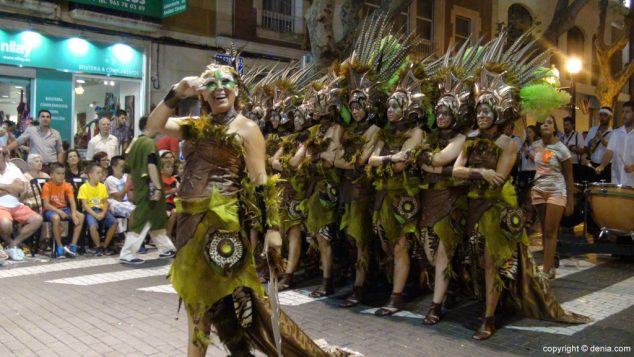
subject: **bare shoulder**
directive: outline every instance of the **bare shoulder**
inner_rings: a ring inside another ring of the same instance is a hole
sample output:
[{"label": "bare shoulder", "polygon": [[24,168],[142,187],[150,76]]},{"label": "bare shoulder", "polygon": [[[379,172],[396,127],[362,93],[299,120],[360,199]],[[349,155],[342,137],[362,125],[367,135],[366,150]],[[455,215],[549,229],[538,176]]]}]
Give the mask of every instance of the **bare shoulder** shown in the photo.
[{"label": "bare shoulder", "polygon": [[496,145],[505,151],[510,150],[517,150],[517,142],[510,137],[504,134],[502,134],[496,141]]},{"label": "bare shoulder", "polygon": [[243,140],[247,141],[260,139],[263,140],[263,136],[257,123],[240,114],[239,113],[231,124],[231,126],[228,131],[237,133],[239,137]]}]

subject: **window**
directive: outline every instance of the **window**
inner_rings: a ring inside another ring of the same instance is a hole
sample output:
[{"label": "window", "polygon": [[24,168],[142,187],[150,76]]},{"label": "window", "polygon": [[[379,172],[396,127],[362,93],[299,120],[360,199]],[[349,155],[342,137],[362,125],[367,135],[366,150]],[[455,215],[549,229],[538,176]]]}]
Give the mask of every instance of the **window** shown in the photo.
[{"label": "window", "polygon": [[471,32],[472,23],[470,18],[461,16],[456,16],[455,21],[454,40],[456,44],[456,48],[460,48],[465,41],[467,41],[472,31]]},{"label": "window", "polygon": [[113,116],[119,108],[128,112],[127,125],[131,130],[138,127],[136,122],[141,115],[141,81],[137,80],[112,77],[85,75],[75,75],[74,80],[74,135],[73,139],[74,145],[83,155],[89,141],[97,132],[99,118],[104,115]]},{"label": "window", "polygon": [[[401,12],[394,20],[394,31],[403,30],[407,32],[415,31],[422,40],[421,55],[427,56],[433,53],[434,31],[434,25],[433,21],[435,8],[433,0],[417,0],[412,2],[407,11]],[[366,0],[362,9],[362,16],[366,17],[381,7],[381,0]]]},{"label": "window", "polygon": [[475,41],[480,36],[481,22],[480,12],[459,6],[453,6],[451,10],[451,18],[453,26],[453,43],[455,44],[455,48],[458,48],[464,44],[469,38],[471,35],[471,41]]},{"label": "window", "polygon": [[295,32],[294,26],[293,5],[293,0],[263,0],[262,17],[262,28],[273,31],[285,33],[290,32]]},{"label": "window", "polygon": [[507,21],[508,23],[509,43],[512,43],[530,28],[533,24],[533,18],[525,7],[518,4],[514,4],[509,7],[508,12],[508,17]]}]

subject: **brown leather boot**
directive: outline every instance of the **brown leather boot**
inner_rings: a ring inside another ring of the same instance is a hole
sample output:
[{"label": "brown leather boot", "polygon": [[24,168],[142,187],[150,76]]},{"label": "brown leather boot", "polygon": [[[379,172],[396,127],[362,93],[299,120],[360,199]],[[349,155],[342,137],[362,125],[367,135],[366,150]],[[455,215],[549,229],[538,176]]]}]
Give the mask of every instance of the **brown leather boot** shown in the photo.
[{"label": "brown leather boot", "polygon": [[293,278],[294,274],[292,273],[283,273],[280,280],[278,282],[278,291],[283,291],[289,289],[293,284]]}]

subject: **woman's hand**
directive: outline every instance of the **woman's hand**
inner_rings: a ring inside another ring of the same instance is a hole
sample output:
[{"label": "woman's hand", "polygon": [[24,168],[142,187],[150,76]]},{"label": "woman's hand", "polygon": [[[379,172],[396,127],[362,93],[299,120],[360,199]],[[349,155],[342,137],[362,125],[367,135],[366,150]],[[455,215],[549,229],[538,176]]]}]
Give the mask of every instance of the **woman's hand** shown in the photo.
[{"label": "woman's hand", "polygon": [[567,199],[567,203],[565,209],[564,215],[566,216],[570,216],[573,214],[574,210],[574,197],[573,195],[569,195],[569,196]]},{"label": "woman's hand", "polygon": [[391,155],[391,160],[393,163],[397,163],[404,162],[407,160],[408,160],[410,153],[409,151],[404,151],[406,152],[399,152],[395,154]]},{"label": "woman's hand", "polygon": [[494,170],[490,169],[485,169],[481,171],[481,174],[485,181],[494,186],[498,186],[504,183],[505,182],[505,178]]},{"label": "woman's hand", "polygon": [[201,77],[195,76],[190,76],[184,78],[178,83],[174,87],[175,94],[178,98],[183,99],[196,96],[203,87],[203,81]]}]

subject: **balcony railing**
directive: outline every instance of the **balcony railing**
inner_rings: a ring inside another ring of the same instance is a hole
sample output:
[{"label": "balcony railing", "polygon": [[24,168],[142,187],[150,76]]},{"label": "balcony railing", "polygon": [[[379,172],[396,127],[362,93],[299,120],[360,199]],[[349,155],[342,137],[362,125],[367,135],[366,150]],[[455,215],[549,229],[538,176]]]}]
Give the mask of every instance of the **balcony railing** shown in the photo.
[{"label": "balcony railing", "polygon": [[295,24],[298,19],[294,16],[267,10],[261,10],[261,28],[267,30],[283,33],[295,32]]}]

